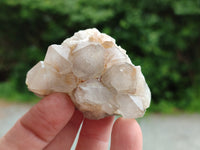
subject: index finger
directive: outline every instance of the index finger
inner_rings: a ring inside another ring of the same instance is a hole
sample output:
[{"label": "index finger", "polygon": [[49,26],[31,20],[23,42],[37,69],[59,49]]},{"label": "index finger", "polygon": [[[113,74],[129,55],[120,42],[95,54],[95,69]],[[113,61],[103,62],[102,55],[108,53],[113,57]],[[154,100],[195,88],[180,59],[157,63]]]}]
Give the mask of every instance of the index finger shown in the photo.
[{"label": "index finger", "polygon": [[12,149],[13,150],[19,149],[24,150],[26,149],[31,150],[42,149],[59,133],[61,129],[65,126],[72,116],[74,112],[74,106],[70,99],[66,94],[60,93],[55,93],[46,97],[37,104],[19,120],[17,122],[14,126],[0,141],[0,149],[8,150]]}]

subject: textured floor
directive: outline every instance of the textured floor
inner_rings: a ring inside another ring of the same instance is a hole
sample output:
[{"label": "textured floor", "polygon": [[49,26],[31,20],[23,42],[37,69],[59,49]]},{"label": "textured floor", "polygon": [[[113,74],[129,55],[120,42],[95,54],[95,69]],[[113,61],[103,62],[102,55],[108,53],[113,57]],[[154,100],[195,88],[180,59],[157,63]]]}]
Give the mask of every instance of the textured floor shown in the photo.
[{"label": "textured floor", "polygon": [[144,150],[200,150],[200,115],[198,114],[185,114],[183,115],[169,115],[171,116],[165,115],[150,115],[141,120],[140,123],[143,132],[144,144]]},{"label": "textured floor", "polygon": [[[194,114],[172,115],[161,115],[151,114],[139,120],[138,120],[141,126],[143,133],[143,144],[144,150],[196,150],[200,150],[200,114]],[[26,112],[30,109],[30,105],[15,104],[2,102],[0,100],[0,137],[1,137],[11,128],[18,118],[19,118]]]}]

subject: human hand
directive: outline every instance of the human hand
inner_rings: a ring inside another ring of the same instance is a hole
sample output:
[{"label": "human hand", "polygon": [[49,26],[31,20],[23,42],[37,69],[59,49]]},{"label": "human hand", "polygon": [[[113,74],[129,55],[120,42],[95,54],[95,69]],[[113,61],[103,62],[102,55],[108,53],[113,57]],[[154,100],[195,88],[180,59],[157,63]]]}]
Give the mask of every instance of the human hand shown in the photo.
[{"label": "human hand", "polygon": [[69,150],[71,147],[76,136],[78,130],[82,121],[83,123],[78,142],[75,150],[108,150],[109,140],[111,135],[111,150],[142,150],[142,133],[140,127],[137,122],[133,119],[127,119],[119,118],[113,125],[114,117],[109,117],[99,120],[92,120],[84,119],[82,113],[76,110],[73,104],[70,99],[66,94],[60,93],[55,93],[46,97],[37,104],[28,112],[20,119],[18,120],[14,126],[4,137],[0,139],[0,150]]}]

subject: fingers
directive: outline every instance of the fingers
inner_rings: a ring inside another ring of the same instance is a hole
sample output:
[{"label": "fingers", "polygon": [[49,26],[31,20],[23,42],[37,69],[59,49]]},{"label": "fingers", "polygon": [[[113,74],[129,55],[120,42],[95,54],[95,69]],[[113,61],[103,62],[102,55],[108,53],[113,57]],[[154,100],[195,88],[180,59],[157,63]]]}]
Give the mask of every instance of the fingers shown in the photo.
[{"label": "fingers", "polygon": [[71,119],[67,124],[55,138],[44,150],[69,150],[71,147],[73,143],[79,128],[81,123],[83,119],[83,114],[80,112],[76,110],[74,114]]},{"label": "fingers", "polygon": [[119,118],[115,123],[113,127],[111,138],[111,150],[142,150],[142,134],[141,129],[139,125],[135,119],[127,119]]},{"label": "fingers", "polygon": [[[25,149],[32,150],[39,150],[44,148],[60,131],[67,123],[71,118],[73,114],[74,110],[74,106],[70,100],[70,98],[65,94],[60,93],[56,93],[46,97],[37,104],[27,113],[22,117],[6,135],[0,142],[1,143],[0,149],[4,149],[5,150],[10,149],[14,150],[18,149],[25,150]],[[2,147],[5,145],[7,146],[4,148],[1,148],[2,145]]]},{"label": "fingers", "polygon": [[[16,150],[20,149],[22,150],[26,149],[31,150],[40,150],[45,148],[45,150],[62,149],[70,149],[79,127],[82,121],[83,117],[81,113],[77,111],[74,114],[74,106],[68,96],[60,93],[56,93],[46,97],[42,100],[36,105],[18,121],[15,125],[0,141],[0,149],[7,150]],[[88,150],[86,149],[95,150],[107,150],[109,141],[109,137],[112,129],[111,146],[111,150],[142,150],[142,135],[141,130],[137,122],[133,119],[125,119],[119,118],[113,126],[114,117],[109,117],[99,120],[91,120],[85,119],[82,128],[79,138],[76,150]]]},{"label": "fingers", "polygon": [[108,148],[109,139],[111,132],[113,124],[114,118],[115,117],[109,117],[99,120],[90,120],[86,119],[84,120],[82,128],[80,134],[78,142],[76,149],[77,150],[107,150]]}]

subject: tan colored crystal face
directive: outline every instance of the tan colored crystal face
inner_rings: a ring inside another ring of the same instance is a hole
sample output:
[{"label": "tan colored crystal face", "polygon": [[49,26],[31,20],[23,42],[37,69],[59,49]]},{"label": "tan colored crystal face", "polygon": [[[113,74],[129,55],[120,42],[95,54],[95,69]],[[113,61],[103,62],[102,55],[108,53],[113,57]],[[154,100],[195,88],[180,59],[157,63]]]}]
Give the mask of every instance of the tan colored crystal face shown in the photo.
[{"label": "tan colored crystal face", "polygon": [[48,95],[54,92],[63,92],[69,94],[77,109],[81,110],[85,117],[91,119],[99,119],[113,115],[121,115],[126,118],[135,118],[142,117],[149,106],[150,105],[151,95],[149,88],[141,71],[140,66],[134,66],[125,51],[121,47],[116,45],[115,41],[112,37],[100,32],[96,28],[92,29],[82,30],[76,33],[72,37],[67,39],[60,45],[53,45],[49,46],[45,59],[34,66],[27,74],[26,82],[28,89],[38,95],[43,96]]}]

